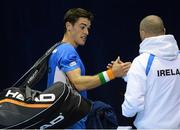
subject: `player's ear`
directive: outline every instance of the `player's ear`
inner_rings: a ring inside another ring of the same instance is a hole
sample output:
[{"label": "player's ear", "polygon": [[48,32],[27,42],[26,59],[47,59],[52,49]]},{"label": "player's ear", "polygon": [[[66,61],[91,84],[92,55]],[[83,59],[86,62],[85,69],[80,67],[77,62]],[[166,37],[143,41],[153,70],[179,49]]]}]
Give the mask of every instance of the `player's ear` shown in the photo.
[{"label": "player's ear", "polygon": [[145,36],[145,32],[142,30],[140,30],[140,37],[142,41],[144,40]]},{"label": "player's ear", "polygon": [[166,28],[164,28],[164,34],[166,34]]},{"label": "player's ear", "polygon": [[72,25],[70,22],[66,22],[65,26],[66,24],[66,29],[67,31],[71,31]]}]

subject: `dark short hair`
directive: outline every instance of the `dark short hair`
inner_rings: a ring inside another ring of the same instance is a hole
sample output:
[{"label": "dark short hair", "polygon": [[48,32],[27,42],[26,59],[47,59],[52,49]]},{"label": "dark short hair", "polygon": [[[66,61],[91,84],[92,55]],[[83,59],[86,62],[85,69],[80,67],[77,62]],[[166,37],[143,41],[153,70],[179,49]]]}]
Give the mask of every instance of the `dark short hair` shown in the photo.
[{"label": "dark short hair", "polygon": [[93,14],[90,12],[84,9],[80,8],[73,8],[71,9],[70,9],[65,13],[64,18],[64,30],[66,33],[66,27],[65,26],[66,22],[69,22],[74,25],[80,17],[86,18],[92,22],[94,18]]}]

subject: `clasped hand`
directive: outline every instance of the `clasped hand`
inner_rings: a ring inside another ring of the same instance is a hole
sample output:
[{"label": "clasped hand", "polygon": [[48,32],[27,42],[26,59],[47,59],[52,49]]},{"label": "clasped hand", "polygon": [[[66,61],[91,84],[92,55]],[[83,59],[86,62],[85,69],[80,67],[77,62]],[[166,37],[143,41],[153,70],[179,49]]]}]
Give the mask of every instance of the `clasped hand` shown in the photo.
[{"label": "clasped hand", "polygon": [[108,69],[112,69],[112,71],[115,77],[122,77],[126,76],[127,73],[131,65],[131,62],[123,62],[121,61],[119,55],[118,58],[114,61],[110,61],[112,62],[108,64],[107,67]]}]

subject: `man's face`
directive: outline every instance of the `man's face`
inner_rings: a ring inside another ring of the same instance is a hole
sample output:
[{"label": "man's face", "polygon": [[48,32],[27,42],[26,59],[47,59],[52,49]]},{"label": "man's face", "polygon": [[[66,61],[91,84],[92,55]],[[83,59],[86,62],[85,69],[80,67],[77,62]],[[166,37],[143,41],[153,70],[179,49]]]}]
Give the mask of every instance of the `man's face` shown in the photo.
[{"label": "man's face", "polygon": [[89,31],[91,24],[91,22],[86,18],[79,18],[75,24],[73,25],[71,24],[70,30],[70,34],[72,39],[77,46],[80,45],[84,45],[86,41],[88,34],[89,36]]}]

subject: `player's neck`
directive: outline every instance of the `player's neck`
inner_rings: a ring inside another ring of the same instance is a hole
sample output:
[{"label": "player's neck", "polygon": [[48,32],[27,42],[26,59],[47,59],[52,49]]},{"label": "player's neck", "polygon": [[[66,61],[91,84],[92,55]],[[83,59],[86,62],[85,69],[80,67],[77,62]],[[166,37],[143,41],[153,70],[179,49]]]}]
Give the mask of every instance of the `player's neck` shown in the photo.
[{"label": "player's neck", "polygon": [[77,48],[77,44],[75,42],[71,37],[66,34],[65,34],[61,42],[64,42],[72,44],[75,48]]}]

